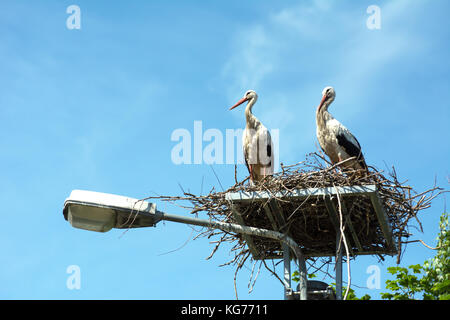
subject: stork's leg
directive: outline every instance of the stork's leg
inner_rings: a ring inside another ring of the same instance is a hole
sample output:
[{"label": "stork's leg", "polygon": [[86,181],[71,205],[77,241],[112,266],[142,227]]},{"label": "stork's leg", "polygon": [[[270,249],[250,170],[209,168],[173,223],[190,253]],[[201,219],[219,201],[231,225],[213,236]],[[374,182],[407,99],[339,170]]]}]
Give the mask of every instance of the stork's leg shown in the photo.
[{"label": "stork's leg", "polygon": [[[343,160],[342,159],[338,154],[338,159],[337,163],[339,163]],[[340,172],[340,168],[338,167],[336,167],[335,170],[336,173],[339,173]],[[341,171],[343,171],[342,168]],[[334,162],[333,165],[335,164]]]},{"label": "stork's leg", "polygon": [[253,180],[253,168],[251,164],[249,165],[250,175],[250,180]]}]

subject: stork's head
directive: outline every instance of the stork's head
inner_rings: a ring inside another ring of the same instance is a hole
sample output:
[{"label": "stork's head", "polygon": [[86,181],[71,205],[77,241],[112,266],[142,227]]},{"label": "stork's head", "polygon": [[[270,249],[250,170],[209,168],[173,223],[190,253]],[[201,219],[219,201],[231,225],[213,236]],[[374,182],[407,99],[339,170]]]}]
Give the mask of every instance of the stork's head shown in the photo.
[{"label": "stork's head", "polygon": [[328,86],[324,88],[322,92],[322,99],[319,105],[318,109],[320,110],[323,105],[327,106],[332,102],[334,101],[336,95],[335,92],[334,88],[330,86]]},{"label": "stork's head", "polygon": [[253,90],[248,90],[240,100],[234,105],[229,109],[231,110],[235,108],[240,105],[246,101],[254,100],[255,103],[258,97],[255,91]]}]

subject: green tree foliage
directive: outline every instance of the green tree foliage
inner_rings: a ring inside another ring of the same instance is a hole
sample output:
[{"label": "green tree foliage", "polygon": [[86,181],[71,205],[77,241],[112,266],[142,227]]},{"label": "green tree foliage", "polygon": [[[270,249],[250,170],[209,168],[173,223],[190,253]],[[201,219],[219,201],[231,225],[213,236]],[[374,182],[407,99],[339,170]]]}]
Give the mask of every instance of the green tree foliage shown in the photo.
[{"label": "green tree foliage", "polygon": [[381,295],[382,299],[395,300],[411,300],[416,298],[416,294],[423,292],[424,284],[424,277],[419,278],[423,271],[423,267],[420,265],[412,265],[407,268],[399,267],[389,267],[388,270],[389,273],[396,276],[396,279],[386,281],[386,289],[393,291],[389,293],[382,293]]},{"label": "green tree foliage", "polygon": [[437,252],[435,257],[424,262],[423,265],[410,265],[408,269],[400,267],[392,267],[388,268],[388,272],[397,277],[393,280],[386,280],[386,289],[393,291],[389,293],[382,293],[381,297],[384,299],[395,300],[408,300],[413,299],[436,300],[450,300],[450,239],[449,220],[448,213],[443,213],[440,219],[440,230],[437,239]]},{"label": "green tree foliage", "polygon": [[426,272],[426,280],[429,285],[426,289],[430,296],[436,299],[443,300],[450,300],[450,236],[449,219],[448,214],[442,214],[440,221],[440,231],[437,238],[438,242],[438,250],[436,255],[432,260],[424,262],[424,268]]}]

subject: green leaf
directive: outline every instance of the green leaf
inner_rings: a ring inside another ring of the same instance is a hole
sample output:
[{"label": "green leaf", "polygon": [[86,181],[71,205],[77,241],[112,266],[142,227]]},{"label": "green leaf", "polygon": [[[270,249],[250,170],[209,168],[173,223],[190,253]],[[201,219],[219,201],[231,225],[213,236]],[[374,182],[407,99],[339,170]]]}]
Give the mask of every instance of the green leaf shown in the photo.
[{"label": "green leaf", "polygon": [[381,298],[383,299],[392,300],[394,296],[393,294],[389,293],[381,293]]},{"label": "green leaf", "polygon": [[416,265],[410,265],[409,268],[413,270],[414,273],[421,273],[422,269],[422,265],[418,264]]},{"label": "green leaf", "polygon": [[444,294],[439,296],[439,300],[450,300],[450,293],[446,293],[448,294]]}]

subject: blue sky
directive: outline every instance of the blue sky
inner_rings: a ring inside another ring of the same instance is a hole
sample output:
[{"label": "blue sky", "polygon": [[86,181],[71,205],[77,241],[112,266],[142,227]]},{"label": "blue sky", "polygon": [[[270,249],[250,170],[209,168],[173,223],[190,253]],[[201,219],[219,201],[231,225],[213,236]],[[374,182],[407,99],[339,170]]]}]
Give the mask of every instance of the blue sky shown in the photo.
[{"label": "blue sky", "polygon": [[[0,268],[0,299],[234,299],[234,267],[218,267],[231,258],[225,247],[210,260],[204,260],[213,248],[206,238],[186,242],[192,235],[192,228],[167,222],[159,224],[157,228],[123,231],[115,230],[102,234],[72,228],[62,217],[63,202],[75,188],[143,198],[152,194],[179,195],[180,187],[198,193],[220,188],[209,164],[174,165],[170,153],[176,142],[170,140],[172,132],[182,127],[193,133],[194,120],[202,121],[203,129],[238,129],[244,126],[243,107],[230,113],[227,109],[249,89],[255,89],[260,97],[253,111],[267,127],[280,131],[279,158],[284,164],[302,161],[306,154],[316,150],[315,110],[325,86],[333,85],[338,96],[329,110],[358,137],[368,163],[381,169],[394,165],[399,176],[420,192],[433,185],[435,177],[440,186],[448,189],[449,121],[450,29],[448,19],[450,4],[445,0],[423,1],[281,1],[6,1],[0,2],[0,149],[0,181],[2,262]],[[248,293],[249,270],[245,269],[238,276],[239,299],[283,299],[283,290],[278,281],[263,269],[252,293]],[[382,264],[374,257],[360,257],[352,261],[352,280],[358,293],[378,297],[381,290],[365,289],[369,265],[380,266],[382,286],[388,277],[385,269],[395,263],[395,258],[388,258]],[[445,197],[440,197],[421,216],[425,232],[414,237],[435,245],[439,218],[445,206]],[[433,252],[418,244],[408,245],[402,265],[417,264],[433,256]],[[381,30],[370,30],[366,27],[367,7],[374,4],[381,8]],[[81,8],[81,30],[68,30],[66,8],[74,3]],[[234,184],[234,165],[214,164],[214,169],[225,187]],[[69,265],[78,265],[81,271],[81,290],[69,290],[66,285]],[[180,214],[188,213],[165,203],[157,203],[160,210]],[[239,178],[246,177],[246,168],[239,165]]]}]

